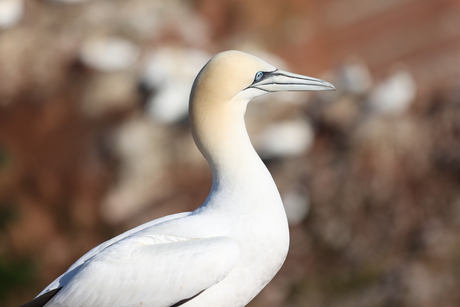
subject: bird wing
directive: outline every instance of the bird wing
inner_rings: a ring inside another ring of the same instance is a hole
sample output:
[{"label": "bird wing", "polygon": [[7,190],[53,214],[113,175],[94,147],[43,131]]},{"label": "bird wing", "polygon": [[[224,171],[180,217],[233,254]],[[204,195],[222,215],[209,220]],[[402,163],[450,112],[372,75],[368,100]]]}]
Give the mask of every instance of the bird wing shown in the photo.
[{"label": "bird wing", "polygon": [[239,249],[237,243],[229,237],[193,238],[187,238],[161,234],[153,234],[141,236],[130,236],[107,247],[83,263],[61,279],[62,288],[45,306],[137,306],[142,304],[149,306],[178,306],[181,302],[193,297],[225,278],[235,266],[239,256]]},{"label": "bird wing", "polygon": [[40,295],[33,299],[33,300],[23,304],[19,307],[43,307],[55,294],[61,290],[61,288],[57,288],[50,291],[49,291],[42,295]]},{"label": "bird wing", "polygon": [[104,242],[90,250],[69,267],[66,272],[65,272],[50,284],[40,293],[35,297],[37,298],[50,291],[62,286],[62,285],[66,283],[65,279],[70,275],[73,276],[75,271],[77,271],[79,267],[89,259],[96,255],[109,246],[115,243],[124,239],[129,236],[139,232],[145,229],[168,221],[185,217],[191,214],[188,212],[184,212],[167,216],[145,223],[127,231],[115,237]]}]

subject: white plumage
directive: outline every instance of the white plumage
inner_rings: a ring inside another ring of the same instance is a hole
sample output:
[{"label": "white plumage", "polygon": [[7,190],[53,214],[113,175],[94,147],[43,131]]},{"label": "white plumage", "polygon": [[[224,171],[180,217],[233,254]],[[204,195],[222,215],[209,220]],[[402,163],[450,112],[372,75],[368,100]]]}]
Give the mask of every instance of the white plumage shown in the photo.
[{"label": "white plumage", "polygon": [[289,244],[289,232],[285,213],[278,190],[270,174],[252,146],[244,125],[244,114],[248,102],[253,98],[270,92],[288,90],[330,90],[335,88],[325,81],[281,71],[253,56],[237,51],[227,51],[214,56],[199,73],[193,86],[190,101],[190,118],[193,136],[200,150],[210,164],[213,176],[212,189],[204,204],[192,212],[175,214],[146,223],[101,244],[83,256],[62,275],[42,291],[39,296],[62,287],[44,306],[245,306],[273,278],[285,260]]}]

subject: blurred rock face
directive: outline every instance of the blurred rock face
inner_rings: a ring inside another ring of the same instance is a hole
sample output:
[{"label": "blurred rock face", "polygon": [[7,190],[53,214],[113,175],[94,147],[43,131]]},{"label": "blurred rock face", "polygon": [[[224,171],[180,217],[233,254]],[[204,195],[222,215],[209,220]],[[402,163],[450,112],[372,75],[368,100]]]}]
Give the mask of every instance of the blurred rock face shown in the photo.
[{"label": "blurred rock face", "polygon": [[285,265],[272,283],[250,306],[456,306],[460,305],[458,263],[460,220],[460,99],[458,49],[460,22],[457,8],[445,0],[398,2],[364,1],[188,1],[131,0],[109,1],[36,1],[0,0],[0,243],[0,295],[0,306],[17,306],[35,294],[90,248],[122,231],[167,214],[194,209],[205,200],[211,181],[209,168],[192,141],[187,122],[188,95],[195,75],[214,53],[227,49],[240,49],[254,54],[281,68],[329,80],[337,86],[338,92],[309,95],[290,93],[262,97],[249,106],[246,118],[252,141],[270,169],[281,192],[291,226],[291,250]]}]

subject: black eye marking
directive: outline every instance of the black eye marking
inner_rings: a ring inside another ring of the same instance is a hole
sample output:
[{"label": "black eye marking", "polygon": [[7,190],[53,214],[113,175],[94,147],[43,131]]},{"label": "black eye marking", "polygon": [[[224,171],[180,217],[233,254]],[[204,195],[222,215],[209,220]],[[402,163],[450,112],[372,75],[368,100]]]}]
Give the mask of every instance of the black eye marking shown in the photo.
[{"label": "black eye marking", "polygon": [[272,71],[258,71],[255,75],[253,83],[245,89],[244,90],[251,88],[253,88],[267,92],[269,92],[269,91],[262,88],[260,88],[257,86],[262,84],[260,83],[265,82],[262,80],[268,79],[271,77],[269,76],[277,75],[277,69],[276,69]]},{"label": "black eye marking", "polygon": [[254,80],[256,82],[261,80],[264,75],[265,74],[261,71],[260,71],[256,73]]}]

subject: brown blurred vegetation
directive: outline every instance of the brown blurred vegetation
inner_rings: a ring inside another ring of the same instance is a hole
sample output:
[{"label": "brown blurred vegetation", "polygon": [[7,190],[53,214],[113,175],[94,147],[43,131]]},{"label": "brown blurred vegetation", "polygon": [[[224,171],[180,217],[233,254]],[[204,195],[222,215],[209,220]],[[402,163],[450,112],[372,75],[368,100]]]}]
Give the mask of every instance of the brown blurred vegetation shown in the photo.
[{"label": "brown blurred vegetation", "polygon": [[[95,0],[63,4],[58,1],[27,1],[20,22],[13,27],[0,29],[0,306],[16,306],[32,298],[79,257],[98,243],[141,223],[168,214],[196,208],[205,198],[210,187],[209,169],[194,147],[185,118],[170,124],[157,123],[147,112],[148,97],[159,89],[144,89],[141,72],[148,54],[165,46],[180,49],[192,48],[214,53],[228,49],[268,51],[286,60],[292,71],[330,80],[338,87],[336,95],[312,95],[304,104],[283,106],[281,114],[290,116],[294,113],[311,122],[315,136],[311,149],[299,156],[267,159],[267,164],[282,192],[300,186],[309,204],[307,217],[291,228],[291,248],[286,263],[275,278],[249,306],[419,306],[460,306],[460,10],[457,0],[417,0],[365,1],[360,0],[218,1]],[[140,51],[140,57],[128,68],[106,71],[91,66],[82,56],[82,45],[95,37],[116,36],[132,42]],[[418,89],[404,112],[382,113],[375,111],[369,103],[375,90],[393,71],[395,63],[400,63],[412,76]],[[362,91],[354,91],[342,73],[350,59],[357,60],[370,70],[372,86]],[[279,114],[280,107],[269,104],[266,111],[255,105],[247,118],[264,117],[257,113]]]}]

